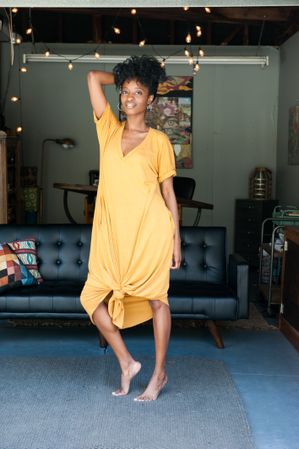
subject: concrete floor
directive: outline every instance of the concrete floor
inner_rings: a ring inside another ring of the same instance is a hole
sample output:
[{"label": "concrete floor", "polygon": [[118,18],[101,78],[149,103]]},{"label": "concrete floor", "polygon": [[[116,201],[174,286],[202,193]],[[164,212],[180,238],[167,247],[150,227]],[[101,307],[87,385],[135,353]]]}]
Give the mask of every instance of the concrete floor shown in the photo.
[{"label": "concrete floor", "polygon": [[[206,329],[180,328],[174,325],[172,331],[168,356],[189,354],[205,358],[223,360],[231,374],[245,405],[256,444],[257,449],[299,449],[299,360],[298,353],[279,331],[261,331],[234,329],[223,329],[222,334],[224,341],[225,349],[221,350],[215,347],[211,337]],[[98,347],[97,334],[95,328],[79,327],[50,328],[14,327],[7,321],[2,321],[0,325],[0,367],[2,356],[35,356],[44,357],[56,355],[63,356],[86,356],[95,355],[104,356],[104,351]],[[123,335],[129,349],[134,355],[143,354],[149,355],[154,353],[154,343],[151,325],[137,327],[123,331]]]}]

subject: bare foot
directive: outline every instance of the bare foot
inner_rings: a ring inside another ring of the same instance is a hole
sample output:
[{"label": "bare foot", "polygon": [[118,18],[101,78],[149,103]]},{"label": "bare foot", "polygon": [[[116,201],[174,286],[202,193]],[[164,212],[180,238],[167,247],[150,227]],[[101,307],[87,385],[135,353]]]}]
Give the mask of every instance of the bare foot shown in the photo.
[{"label": "bare foot", "polygon": [[112,392],[112,395],[117,396],[123,396],[128,394],[131,380],[137,375],[141,368],[141,363],[137,361],[134,360],[129,366],[127,370],[126,370],[121,373],[121,387],[117,390]]},{"label": "bare foot", "polygon": [[140,395],[133,399],[136,401],[151,401],[156,400],[164,386],[165,386],[168,380],[166,372],[159,375],[155,374],[154,373],[145,391]]}]

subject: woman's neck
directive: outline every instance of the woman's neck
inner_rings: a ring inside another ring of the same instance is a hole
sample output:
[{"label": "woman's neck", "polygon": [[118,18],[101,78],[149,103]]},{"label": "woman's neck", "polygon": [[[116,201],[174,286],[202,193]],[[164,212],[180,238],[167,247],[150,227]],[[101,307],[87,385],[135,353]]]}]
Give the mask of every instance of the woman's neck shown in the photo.
[{"label": "woman's neck", "polygon": [[125,125],[125,129],[129,131],[136,131],[143,132],[148,130],[149,128],[146,124],[144,118],[144,116],[140,117],[137,116],[133,117],[127,117],[127,119]]}]

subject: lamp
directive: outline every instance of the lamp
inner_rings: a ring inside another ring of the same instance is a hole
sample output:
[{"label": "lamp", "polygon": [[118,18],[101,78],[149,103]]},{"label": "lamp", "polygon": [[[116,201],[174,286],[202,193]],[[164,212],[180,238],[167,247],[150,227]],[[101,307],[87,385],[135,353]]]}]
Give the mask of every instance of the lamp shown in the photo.
[{"label": "lamp", "polygon": [[39,184],[41,188],[43,188],[43,184],[44,164],[44,158],[46,143],[49,142],[53,142],[59,145],[64,149],[72,149],[75,145],[74,139],[66,138],[61,139],[45,138],[42,143],[42,147],[40,165],[40,171]]},{"label": "lamp", "polygon": [[[39,185],[41,190],[43,190],[44,176],[44,163],[45,153],[46,143],[49,142],[53,142],[59,145],[64,149],[71,149],[75,147],[75,143],[73,139],[69,138],[61,138],[63,139],[55,138],[47,138],[43,140],[42,145],[41,157],[40,164],[40,168]],[[44,211],[41,211],[41,215],[43,215],[42,212]]]}]

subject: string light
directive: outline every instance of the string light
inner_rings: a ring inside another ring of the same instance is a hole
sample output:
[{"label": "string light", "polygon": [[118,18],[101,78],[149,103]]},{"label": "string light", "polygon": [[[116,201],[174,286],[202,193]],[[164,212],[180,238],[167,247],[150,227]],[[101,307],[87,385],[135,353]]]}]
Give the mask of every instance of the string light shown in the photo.
[{"label": "string light", "polygon": [[12,96],[10,99],[11,102],[16,102],[20,101],[20,98],[16,96]]},{"label": "string light", "polygon": [[20,37],[16,37],[15,42],[17,44],[21,44],[22,40],[23,39],[19,36]]},{"label": "string light", "polygon": [[18,12],[18,8],[14,7],[10,10],[15,14]]},{"label": "string light", "polygon": [[[191,49],[191,45],[189,45],[184,48],[184,53],[187,58],[190,65],[193,65],[193,69],[194,73],[199,71],[200,67],[198,61],[199,57],[204,57],[205,53],[199,46],[198,51],[198,55],[194,57],[197,59],[195,64],[194,59]],[[140,27],[141,35],[145,36],[144,35],[141,24],[138,17],[136,8],[133,8],[130,10],[132,15],[137,15],[137,19]],[[89,53],[90,55],[94,54],[95,59],[100,59],[101,55],[98,49],[99,47]],[[201,26],[195,24],[195,30],[197,37],[202,36],[202,31]],[[121,29],[117,26],[112,25],[113,32],[117,35],[121,34]],[[184,37],[187,44],[191,44],[192,36],[190,32]],[[66,57],[67,67],[69,71],[72,71],[74,67],[72,60],[67,61]],[[29,27],[26,31],[26,34],[33,34],[33,30],[30,18],[29,16],[30,29]],[[144,38],[138,43],[139,47],[144,47],[148,39]],[[50,49],[46,47],[45,57],[49,57],[51,53],[51,55],[55,56],[55,53],[51,52],[50,54]],[[160,65],[163,69],[165,67],[168,56],[161,60]],[[19,68],[19,72],[25,73],[28,71],[27,67],[23,66]],[[76,60],[87,55],[85,54],[76,56]],[[21,41],[20,37],[15,39],[16,43],[20,43]],[[185,6],[183,9],[188,12],[189,6]],[[206,10],[208,9],[210,13],[210,8],[205,8]],[[116,15],[115,22],[117,19]]]},{"label": "string light", "polygon": [[191,43],[192,37],[191,39],[191,35],[192,34],[188,33],[185,39],[185,40],[187,43]]},{"label": "string light", "polygon": [[200,37],[202,35],[202,31],[200,26],[197,25],[196,28],[196,33],[197,37]]},{"label": "string light", "polygon": [[22,131],[23,130],[21,126],[18,126],[16,129],[17,134],[18,133],[21,133]]},{"label": "string light", "polygon": [[209,7],[205,7],[205,9],[206,13],[210,14],[211,13],[211,9]]}]

